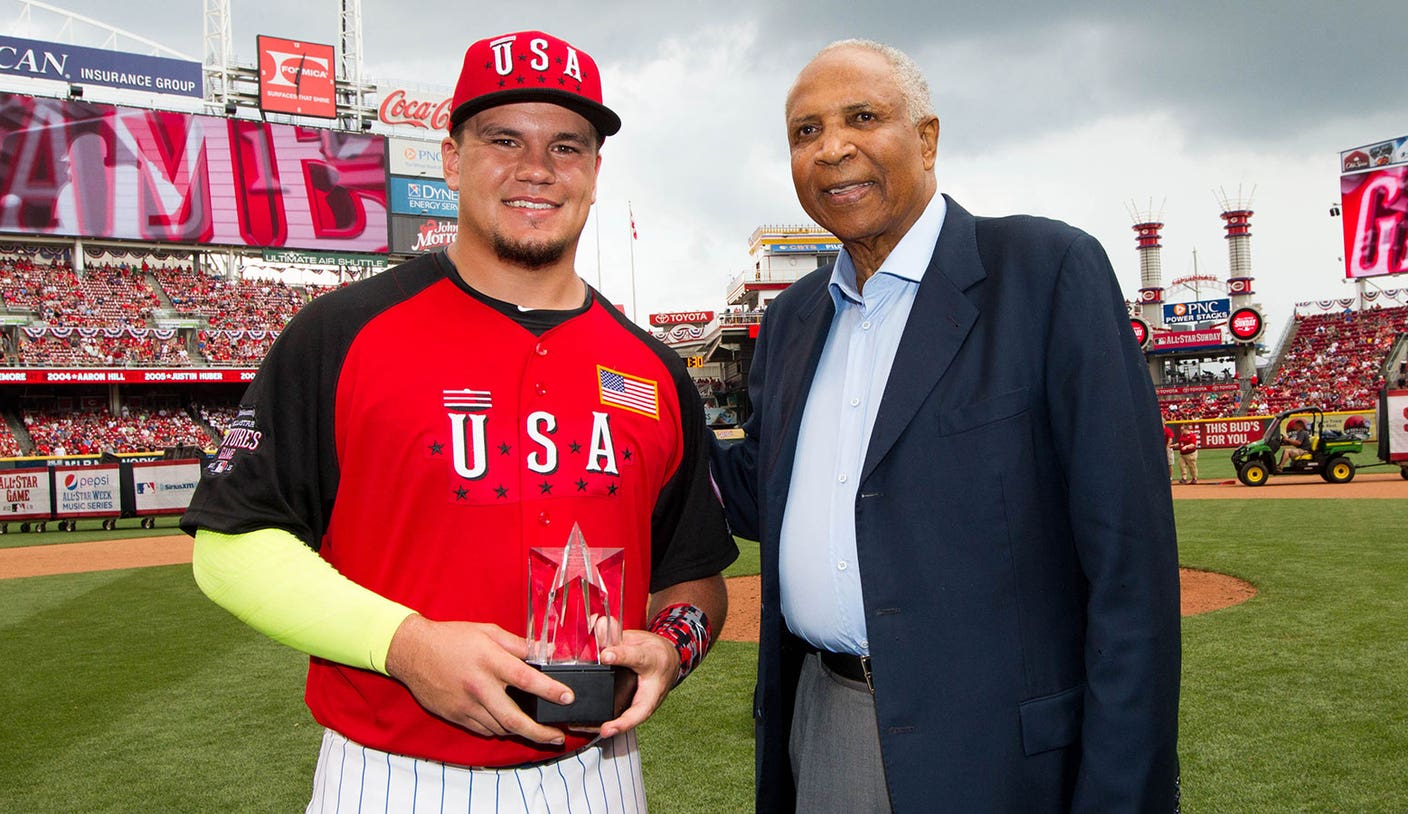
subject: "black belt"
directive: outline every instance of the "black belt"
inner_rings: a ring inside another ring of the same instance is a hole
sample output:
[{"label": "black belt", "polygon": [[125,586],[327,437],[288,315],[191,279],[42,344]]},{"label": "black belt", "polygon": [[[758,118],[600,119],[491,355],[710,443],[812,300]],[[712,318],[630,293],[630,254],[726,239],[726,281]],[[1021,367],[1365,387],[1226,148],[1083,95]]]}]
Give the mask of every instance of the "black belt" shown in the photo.
[{"label": "black belt", "polygon": [[867,656],[859,656],[822,650],[816,650],[823,665],[832,672],[841,677],[854,681],[864,683],[873,696],[874,690],[871,658]]}]

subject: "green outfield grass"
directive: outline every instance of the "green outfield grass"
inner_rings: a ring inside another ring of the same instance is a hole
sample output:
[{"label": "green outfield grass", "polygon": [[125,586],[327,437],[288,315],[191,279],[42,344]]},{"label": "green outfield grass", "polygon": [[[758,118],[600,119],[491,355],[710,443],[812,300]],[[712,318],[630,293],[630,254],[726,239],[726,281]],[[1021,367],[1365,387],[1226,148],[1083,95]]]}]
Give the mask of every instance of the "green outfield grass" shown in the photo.
[{"label": "green outfield grass", "polygon": [[[1256,583],[1261,595],[1247,604],[1185,620],[1181,747],[1185,812],[1370,812],[1402,810],[1408,792],[1408,682],[1408,543],[1403,528],[1408,500],[1312,500],[1298,501],[1210,500],[1176,504],[1183,564],[1231,573]],[[306,802],[320,732],[301,703],[304,658],[257,635],[200,596],[184,565],[0,582],[0,812],[296,811]],[[752,727],[749,713],[756,647],[724,641],[640,733],[653,814],[735,814],[752,806]],[[756,571],[756,544],[744,543],[735,574]]]}]

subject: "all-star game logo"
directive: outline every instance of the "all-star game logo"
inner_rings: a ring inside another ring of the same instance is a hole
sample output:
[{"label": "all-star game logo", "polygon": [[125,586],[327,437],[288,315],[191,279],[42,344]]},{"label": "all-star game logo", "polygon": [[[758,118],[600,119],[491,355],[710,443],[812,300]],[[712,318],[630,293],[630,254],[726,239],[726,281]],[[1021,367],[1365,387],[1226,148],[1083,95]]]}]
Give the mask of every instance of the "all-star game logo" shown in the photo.
[{"label": "all-star game logo", "polygon": [[253,453],[259,448],[263,433],[255,428],[255,413],[253,408],[241,408],[222,438],[220,445],[214,457],[206,466],[205,472],[213,477],[227,474],[235,469],[237,455]]}]

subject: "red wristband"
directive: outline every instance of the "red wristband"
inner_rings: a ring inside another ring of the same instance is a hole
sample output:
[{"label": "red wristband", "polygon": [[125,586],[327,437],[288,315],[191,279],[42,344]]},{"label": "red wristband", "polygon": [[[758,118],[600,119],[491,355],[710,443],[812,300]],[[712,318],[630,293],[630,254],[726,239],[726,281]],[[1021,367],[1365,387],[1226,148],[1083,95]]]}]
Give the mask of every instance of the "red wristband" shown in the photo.
[{"label": "red wristband", "polygon": [[676,684],[680,682],[701,663],[711,645],[712,631],[706,613],[701,609],[689,603],[676,603],[661,610],[649,623],[648,630],[669,640],[678,650],[681,665]]}]

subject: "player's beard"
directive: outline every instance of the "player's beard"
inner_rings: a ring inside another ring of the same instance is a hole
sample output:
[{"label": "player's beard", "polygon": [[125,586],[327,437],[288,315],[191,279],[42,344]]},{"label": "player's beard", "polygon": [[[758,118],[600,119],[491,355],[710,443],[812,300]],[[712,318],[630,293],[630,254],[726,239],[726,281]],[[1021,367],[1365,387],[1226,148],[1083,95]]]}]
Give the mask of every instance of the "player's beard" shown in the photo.
[{"label": "player's beard", "polygon": [[534,241],[514,241],[497,232],[492,235],[492,244],[498,258],[502,261],[527,269],[540,269],[558,262],[572,242],[566,239]]}]

